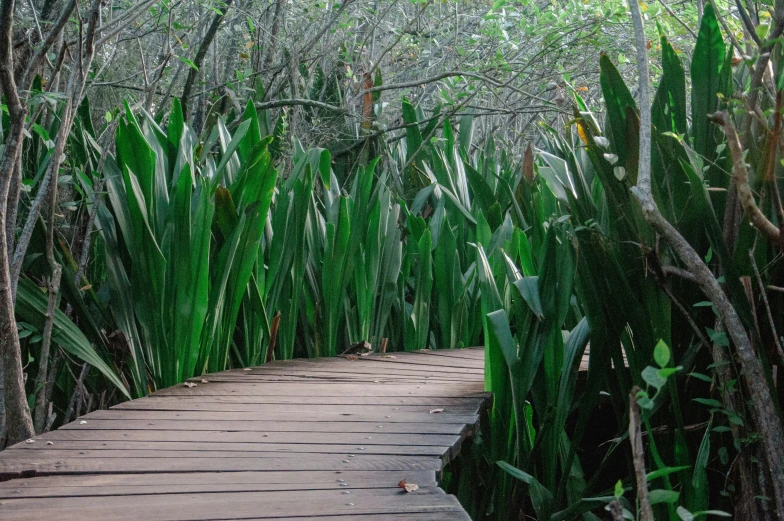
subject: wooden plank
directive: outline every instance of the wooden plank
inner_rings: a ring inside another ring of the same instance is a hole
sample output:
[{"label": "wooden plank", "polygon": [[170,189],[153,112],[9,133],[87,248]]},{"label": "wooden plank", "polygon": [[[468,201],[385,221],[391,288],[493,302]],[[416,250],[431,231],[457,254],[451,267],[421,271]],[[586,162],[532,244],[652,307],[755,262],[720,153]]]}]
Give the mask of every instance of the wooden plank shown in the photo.
[{"label": "wooden plank", "polygon": [[[334,370],[322,367],[317,367],[312,369],[310,368],[240,373],[221,373],[209,376],[209,380],[213,382],[225,381],[258,382],[281,382],[304,383],[330,382],[352,384],[363,384],[369,382],[402,385],[429,382],[429,384],[450,384],[466,382],[467,378],[465,374],[451,373],[441,373],[441,375],[430,375],[424,370],[418,375],[397,374],[393,371],[384,371],[382,367],[374,367],[364,370],[360,367],[353,371],[349,368],[338,368]],[[199,377],[189,380],[198,383],[203,377]],[[471,379],[475,379],[475,375],[471,374]]]},{"label": "wooden plank", "polygon": [[410,456],[355,455],[352,459],[346,455],[318,455],[310,454],[305,457],[272,457],[264,458],[236,457],[223,457],[191,459],[154,457],[150,458],[128,457],[106,458],[99,457],[81,458],[68,457],[61,455],[54,457],[35,457],[35,452],[31,451],[21,456],[16,452],[4,456],[0,461],[0,474],[13,477],[28,472],[39,474],[129,473],[180,472],[226,472],[249,471],[318,471],[355,470],[370,471],[374,470],[393,471],[440,470],[442,466],[441,458]]},{"label": "wooden plank", "polygon": [[344,412],[312,411],[305,413],[295,414],[282,407],[277,410],[265,412],[188,411],[174,411],[119,409],[99,410],[82,417],[79,421],[108,420],[188,420],[210,422],[286,422],[294,418],[298,422],[335,422],[340,421],[382,423],[402,423],[457,424],[476,424],[479,420],[478,415],[463,414],[445,411],[439,414],[431,414],[427,412],[417,412],[378,410],[374,412]]},{"label": "wooden plank", "polygon": [[[304,516],[336,515],[370,516],[380,514],[393,514],[404,520],[408,514],[446,512],[461,512],[462,508],[455,498],[434,487],[425,487],[411,494],[389,489],[329,490],[181,494],[155,494],[143,496],[63,497],[53,501],[49,498],[37,499],[8,499],[0,501],[0,514],[5,521],[29,521],[31,515],[37,519],[82,520],[86,518],[137,521],[141,518],[147,521],[186,521],[224,519],[246,519],[252,516],[258,519]],[[138,511],[140,504],[144,509],[144,516]]]},{"label": "wooden plank", "polygon": [[[429,376],[424,372],[419,376],[403,376],[395,375],[392,371],[386,372],[380,367],[371,371],[363,371],[359,368],[353,374],[347,368],[336,371],[327,369],[305,370],[291,370],[286,373],[257,372],[210,375],[209,382],[268,382],[302,384],[336,383],[340,384],[361,385],[372,382],[393,385],[445,384],[444,385],[464,383],[471,380],[478,380],[473,376],[468,378],[464,375],[457,374],[445,377]],[[199,377],[189,381],[198,383],[203,379]]]},{"label": "wooden plank", "polygon": [[[0,499],[22,499],[68,497],[133,496],[156,494],[166,494],[250,492],[259,492],[309,490],[347,490],[341,484],[334,480],[324,482],[283,484],[248,483],[222,484],[211,483],[207,480],[193,484],[182,484],[177,482],[181,475],[170,475],[173,482],[164,484],[152,485],[141,485],[130,487],[124,484],[111,486],[73,487],[72,485],[29,488],[0,489]],[[380,488],[395,489],[397,484],[390,481],[382,483],[376,482],[358,482],[350,489],[357,490]],[[54,476],[61,479],[70,480],[75,476]],[[412,482],[416,482],[407,474],[406,479]],[[438,486],[434,481],[431,486]]]},{"label": "wooden plank", "polygon": [[363,363],[381,365],[379,364],[386,364],[393,367],[401,366],[406,368],[405,371],[413,371],[421,367],[423,371],[431,372],[435,374],[438,372],[443,373],[477,375],[481,378],[483,374],[483,368],[480,360],[475,361],[459,357],[433,356],[419,355],[400,359],[386,359],[378,357],[366,357],[361,360]]},{"label": "wooden plank", "polygon": [[367,369],[377,367],[379,363],[386,363],[400,375],[415,375],[423,373],[435,376],[442,374],[461,374],[482,375],[483,369],[481,361],[441,357],[410,356],[401,358],[396,355],[369,355],[353,359],[345,358],[300,360],[290,361],[253,367],[251,372],[271,371],[295,369],[300,370],[307,368],[312,369],[321,368],[325,370],[341,370],[356,371],[360,368]]},{"label": "wooden plank", "polygon": [[362,396],[380,394],[391,397],[395,396],[404,397],[408,396],[425,397],[459,397],[486,396],[483,383],[475,382],[448,384],[424,384],[416,385],[386,384],[378,382],[370,382],[358,384],[315,382],[311,385],[299,383],[284,382],[274,385],[268,385],[261,383],[218,383],[213,382],[206,384],[199,384],[195,387],[177,386],[157,391],[154,396],[185,396],[219,395],[223,396],[231,394],[257,396],[277,395],[300,396],[324,396],[345,397],[355,395]]},{"label": "wooden plank", "polygon": [[163,451],[180,451],[182,457],[213,457],[217,454],[232,456],[246,453],[256,458],[262,454],[345,454],[352,453],[382,455],[419,455],[435,457],[441,457],[448,452],[450,446],[410,445],[387,445],[325,444],[261,443],[237,443],[160,441],[154,442],[125,440],[109,441],[59,441],[50,445],[43,443],[19,444],[7,449],[10,455],[15,452],[77,452],[81,455],[94,455],[96,451],[102,456],[111,457],[110,453],[117,451],[141,451],[137,457],[155,457]]},{"label": "wooden plank", "polygon": [[277,432],[323,432],[346,433],[369,433],[384,432],[414,434],[461,434],[466,427],[462,424],[420,422],[416,423],[388,423],[346,421],[318,422],[284,421],[226,421],[218,422],[195,420],[164,419],[160,420],[90,420],[85,424],[80,424],[82,420],[61,427],[61,429],[76,430],[118,430],[122,431],[139,430],[185,430],[189,431],[200,430],[220,430],[262,432],[266,433]]},{"label": "wooden plank", "polygon": [[47,460],[56,460],[61,457],[73,460],[131,458],[143,459],[148,458],[164,459],[171,458],[198,458],[202,460],[217,458],[221,459],[236,458],[261,459],[268,458],[292,458],[307,459],[316,455],[333,455],[344,459],[349,458],[371,456],[425,456],[431,458],[439,458],[447,452],[447,447],[438,453],[432,454],[434,447],[428,447],[430,454],[401,454],[402,451],[388,450],[379,450],[379,447],[390,447],[388,446],[375,446],[376,452],[370,452],[356,449],[352,446],[337,446],[335,450],[315,451],[307,450],[307,445],[300,445],[300,450],[276,451],[255,451],[247,450],[236,447],[224,447],[219,450],[209,449],[195,450],[189,447],[163,448],[158,449],[146,448],[136,450],[126,447],[115,449],[107,447],[101,449],[93,448],[86,448],[71,450],[50,446],[33,450],[22,448],[9,450],[8,458],[16,459]]},{"label": "wooden plank", "polygon": [[471,397],[448,397],[428,396],[424,397],[406,396],[383,396],[379,395],[347,396],[283,396],[275,395],[261,396],[228,394],[230,395],[203,395],[191,396],[185,395],[169,396],[161,394],[156,394],[129,402],[125,402],[112,408],[119,408],[135,402],[149,402],[161,400],[167,400],[180,403],[229,404],[284,404],[316,406],[323,405],[338,405],[342,406],[365,405],[426,406],[426,407],[468,404],[475,404],[480,407],[487,402],[488,394],[481,393]]},{"label": "wooden plank", "polygon": [[343,444],[355,446],[379,445],[452,446],[460,440],[460,434],[447,435],[441,434],[407,434],[383,432],[365,433],[292,432],[265,432],[214,430],[210,431],[188,430],[94,430],[60,429],[34,438],[36,444],[46,445],[46,441],[51,441],[55,444],[59,441],[75,441],[79,440],[108,442],[113,441],[166,441],[186,443],[212,442],[229,444],[238,443],[254,443],[258,444],[269,443],[313,444]]},{"label": "wooden plank", "polygon": [[[150,485],[159,487],[172,484],[185,485],[199,485],[205,482],[224,485],[239,484],[284,485],[293,490],[298,490],[300,486],[308,486],[320,483],[329,486],[339,487],[339,483],[347,482],[358,488],[374,488],[395,487],[400,479],[401,471],[305,471],[294,473],[286,471],[247,471],[239,472],[162,473],[142,474],[85,474],[68,476],[54,475],[32,477],[24,480],[0,482],[0,489],[33,488],[43,488],[48,489],[60,487],[72,488],[77,487],[93,488],[97,486],[128,486],[130,491],[136,487]],[[436,485],[436,473],[432,471],[407,471],[403,473],[413,482],[425,485]]]},{"label": "wooden plank", "polygon": [[[277,370],[308,367],[312,368],[319,367],[334,369],[343,367],[352,370],[373,361],[395,364],[395,369],[403,374],[409,374],[423,371],[423,366],[433,367],[433,373],[459,373],[472,374],[481,373],[483,369],[482,364],[483,359],[474,360],[463,358],[431,356],[427,357],[419,355],[402,356],[397,354],[389,355],[370,354],[366,356],[357,356],[351,355],[333,358],[309,359],[301,359],[254,366],[251,371]],[[223,371],[231,372],[236,370]]]},{"label": "wooden plank", "polygon": [[461,404],[410,405],[397,403],[393,405],[389,404],[362,405],[348,404],[312,404],[308,403],[290,404],[255,404],[193,400],[185,400],[176,398],[158,397],[151,399],[140,399],[122,403],[111,408],[113,410],[149,410],[246,412],[266,413],[279,411],[282,406],[294,415],[307,414],[312,412],[355,413],[368,413],[383,411],[385,415],[398,411],[404,412],[429,413],[435,409],[444,409],[444,413],[478,414],[482,404],[481,400],[467,401]]},{"label": "wooden plank", "polygon": [[[339,488],[341,483],[348,483],[357,488],[382,488],[396,485],[400,479],[400,471],[304,471],[300,472],[215,472],[132,474],[79,474],[67,476],[38,476],[25,479],[0,482],[0,489],[5,494],[21,494],[24,489],[36,489],[31,494],[44,495],[53,490],[85,488],[88,495],[90,490],[99,487],[110,487],[121,486],[128,487],[129,493],[134,493],[138,487],[155,486],[164,491],[163,487],[175,484],[181,486],[199,486],[205,483],[227,486],[242,484],[278,486],[289,487],[285,490],[307,490],[307,487],[320,484],[327,488]],[[414,483],[425,485],[436,485],[436,474],[432,471],[407,471],[404,475]]]},{"label": "wooden plank", "polygon": [[[437,374],[426,371],[413,371],[407,372],[395,371],[394,362],[388,363],[390,371],[384,371],[380,363],[370,362],[366,363],[352,363],[354,368],[340,365],[333,368],[322,365],[314,366],[266,369],[262,366],[259,370],[222,372],[208,376],[211,381],[224,381],[241,378],[244,382],[249,378],[256,378],[262,381],[299,382],[322,379],[329,381],[344,382],[349,384],[364,383],[378,379],[385,380],[391,384],[407,384],[428,380],[434,383],[453,384],[470,380],[478,380],[479,372],[472,372],[460,373],[444,371]],[[195,377],[192,381],[198,382],[203,377]]]},{"label": "wooden plank", "polygon": [[477,347],[475,348],[447,349],[435,350],[421,350],[410,352],[411,356],[418,355],[431,355],[448,357],[461,358],[472,360],[484,360],[484,347]]},{"label": "wooden plank", "polygon": [[[408,513],[404,516],[406,521],[472,521],[470,516],[465,512],[450,511],[441,513]],[[334,516],[330,515],[328,519],[322,516],[312,517],[308,516],[304,517],[279,517],[274,519],[280,521],[323,521],[326,519],[337,521],[368,521],[368,517],[364,515],[338,515]],[[374,514],[371,519],[375,521],[400,521],[399,514]],[[249,518],[242,521],[260,521],[261,518]],[[229,521],[221,519],[215,521]]]},{"label": "wooden plank", "polygon": [[[340,383],[350,385],[363,385],[369,383],[378,383],[390,385],[415,385],[429,382],[429,384],[453,385],[480,380],[475,374],[469,375],[449,373],[440,373],[444,376],[431,375],[425,371],[412,375],[400,375],[391,370],[387,372],[381,366],[371,366],[366,372],[358,366],[356,370],[339,366],[335,370],[319,366],[314,368],[309,368],[269,371],[219,373],[209,376],[209,381],[214,382],[225,381],[252,382],[274,382],[289,383],[293,385],[301,384]],[[202,377],[198,377],[189,381],[199,383]]]}]

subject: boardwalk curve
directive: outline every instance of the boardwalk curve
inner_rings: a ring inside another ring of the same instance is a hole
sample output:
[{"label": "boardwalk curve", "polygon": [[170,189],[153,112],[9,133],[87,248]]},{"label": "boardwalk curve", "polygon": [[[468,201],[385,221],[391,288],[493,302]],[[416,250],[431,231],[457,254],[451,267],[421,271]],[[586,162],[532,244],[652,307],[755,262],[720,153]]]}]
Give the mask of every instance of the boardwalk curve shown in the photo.
[{"label": "boardwalk curve", "polygon": [[[0,452],[0,520],[15,521],[34,519],[71,520],[137,519],[174,521],[292,519],[452,521],[470,519],[455,499],[437,487],[437,473],[458,453],[461,443],[477,429],[480,411],[490,403],[483,388],[483,352],[480,348],[276,362],[248,370],[233,370],[206,376],[106,410],[93,412],[66,426]],[[396,485],[402,480],[419,485],[417,492],[406,493]]]}]

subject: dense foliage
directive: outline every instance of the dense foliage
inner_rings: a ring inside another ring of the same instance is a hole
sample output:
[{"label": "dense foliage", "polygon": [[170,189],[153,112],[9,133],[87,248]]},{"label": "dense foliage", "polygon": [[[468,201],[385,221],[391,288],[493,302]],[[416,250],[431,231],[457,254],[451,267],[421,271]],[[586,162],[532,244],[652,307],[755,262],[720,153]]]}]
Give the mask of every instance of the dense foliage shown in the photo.
[{"label": "dense foliage", "polygon": [[[5,440],[15,442],[97,409],[211,372],[297,357],[336,356],[349,348],[388,351],[486,346],[486,385],[495,397],[481,434],[445,482],[476,519],[690,519],[733,515],[740,519],[780,519],[784,510],[784,438],[781,419],[782,313],[782,126],[784,1],[632,4],[613,2],[410,2],[141,2],[124,5],[48,1],[20,5],[4,0],[0,14],[0,59],[14,67],[1,68],[2,279]],[[12,29],[13,16],[30,24]],[[647,64],[656,89],[649,95]],[[629,19],[641,22],[632,34]]]}]

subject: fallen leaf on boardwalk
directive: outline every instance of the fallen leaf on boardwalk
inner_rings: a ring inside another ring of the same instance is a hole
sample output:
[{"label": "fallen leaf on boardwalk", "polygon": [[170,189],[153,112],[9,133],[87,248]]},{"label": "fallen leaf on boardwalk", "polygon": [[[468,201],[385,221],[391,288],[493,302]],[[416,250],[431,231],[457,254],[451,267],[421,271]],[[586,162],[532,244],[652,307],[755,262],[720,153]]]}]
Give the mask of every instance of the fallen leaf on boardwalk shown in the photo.
[{"label": "fallen leaf on boardwalk", "polygon": [[51,441],[47,441],[46,444],[49,446],[51,446],[55,444]]},{"label": "fallen leaf on boardwalk", "polygon": [[385,358],[396,359],[397,357],[393,355],[385,355],[381,358]]},{"label": "fallen leaf on boardwalk", "polygon": [[192,382],[184,382],[184,384],[183,384],[185,387],[192,388],[197,386],[197,384]]},{"label": "fallen leaf on boardwalk", "polygon": [[398,487],[403,489],[408,493],[414,492],[418,490],[418,485],[416,484],[411,483],[407,483],[406,480],[402,480],[398,483]]},{"label": "fallen leaf on boardwalk", "polygon": [[251,368],[243,368],[243,371],[250,371],[253,369]]},{"label": "fallen leaf on boardwalk", "polygon": [[35,440],[31,439],[27,439],[26,442],[26,443],[31,444],[31,443],[35,443]]},{"label": "fallen leaf on boardwalk", "polygon": [[435,408],[437,409],[432,409],[428,412],[431,414],[441,413],[445,410],[442,408]]},{"label": "fallen leaf on boardwalk", "polygon": [[207,379],[203,378],[202,377],[201,382],[202,384],[206,384],[210,382]]},{"label": "fallen leaf on boardwalk", "polygon": [[348,355],[345,357],[347,360],[351,360],[353,361],[357,360],[357,356],[352,355]]}]

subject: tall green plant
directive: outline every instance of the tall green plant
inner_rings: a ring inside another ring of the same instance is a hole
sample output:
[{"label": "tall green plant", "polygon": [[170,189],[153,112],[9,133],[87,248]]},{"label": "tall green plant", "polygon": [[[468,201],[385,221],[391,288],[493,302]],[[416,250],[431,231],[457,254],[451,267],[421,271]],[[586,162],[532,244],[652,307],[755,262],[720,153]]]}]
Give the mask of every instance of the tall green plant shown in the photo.
[{"label": "tall green plant", "polygon": [[247,132],[257,120],[251,118],[241,125],[232,137],[220,122],[215,130],[221,151],[219,164],[205,154],[195,157],[196,138],[183,119],[179,105],[175,100],[166,133],[148,116],[142,124],[126,106],[125,121],[120,121],[117,133],[117,158],[107,158],[105,169],[111,211],[101,211],[100,218],[107,247],[109,279],[117,322],[131,347],[135,388],[138,395],[146,394],[148,388],[167,387],[206,370],[217,371],[226,367],[240,309],[258,256],[260,240],[277,177],[267,149],[270,141],[260,139],[258,131]]}]

